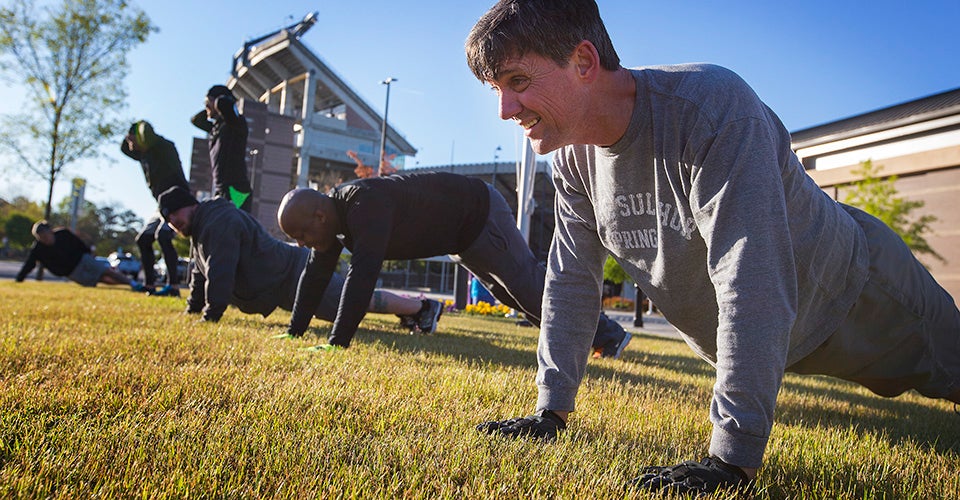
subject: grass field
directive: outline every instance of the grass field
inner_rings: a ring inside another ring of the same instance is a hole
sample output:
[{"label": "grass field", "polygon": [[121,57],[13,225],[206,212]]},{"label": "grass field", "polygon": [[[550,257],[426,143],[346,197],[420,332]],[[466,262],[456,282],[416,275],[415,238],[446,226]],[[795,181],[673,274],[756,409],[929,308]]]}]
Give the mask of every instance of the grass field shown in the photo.
[{"label": "grass field", "polygon": [[[0,281],[0,497],[5,498],[204,498],[646,498],[621,486],[644,466],[701,458],[711,433],[707,413],[713,377],[711,367],[695,358],[682,342],[637,336],[621,360],[591,360],[569,431],[552,444],[497,439],[479,435],[473,427],[483,420],[518,416],[533,410],[536,331],[502,320],[446,314],[434,336],[412,336],[398,330],[394,316],[369,315],[349,350],[325,353],[302,352],[319,339],[275,340],[270,336],[283,331],[289,316],[281,310],[266,319],[229,310],[219,324],[197,324],[195,316],[182,316],[183,299],[145,297],[118,287],[81,288],[73,283]],[[757,498],[960,498],[960,419],[950,404],[909,394],[893,399],[879,398],[856,386],[829,378],[786,376]],[[325,337],[327,326],[315,320],[313,331]]]}]

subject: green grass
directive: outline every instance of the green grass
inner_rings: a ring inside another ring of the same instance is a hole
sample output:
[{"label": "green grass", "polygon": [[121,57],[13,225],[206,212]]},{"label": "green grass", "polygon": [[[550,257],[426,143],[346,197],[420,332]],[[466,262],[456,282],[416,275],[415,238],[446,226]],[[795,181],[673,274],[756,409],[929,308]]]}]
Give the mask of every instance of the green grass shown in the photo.
[{"label": "green grass", "polygon": [[[69,283],[17,283],[0,280],[0,498],[176,497],[286,498],[645,498],[644,494],[624,493],[622,485],[644,466],[698,458],[705,453],[710,431],[707,412],[714,373],[681,342],[638,336],[620,360],[591,360],[569,431],[553,444],[495,439],[477,434],[473,427],[483,420],[516,416],[530,412],[537,394],[534,386],[536,331],[504,320],[446,314],[437,335],[413,337],[398,330],[394,316],[368,315],[350,350],[314,354],[299,350],[320,342],[310,334],[304,340],[274,340],[269,337],[284,330],[289,314],[280,311],[266,319],[229,310],[219,324],[203,324],[182,313],[183,299],[145,297],[118,287],[83,288]],[[960,418],[947,403],[910,394],[883,400],[854,385],[828,378],[787,376],[760,480],[759,498],[960,498]],[[327,325],[314,321],[315,332],[325,337]]]}]

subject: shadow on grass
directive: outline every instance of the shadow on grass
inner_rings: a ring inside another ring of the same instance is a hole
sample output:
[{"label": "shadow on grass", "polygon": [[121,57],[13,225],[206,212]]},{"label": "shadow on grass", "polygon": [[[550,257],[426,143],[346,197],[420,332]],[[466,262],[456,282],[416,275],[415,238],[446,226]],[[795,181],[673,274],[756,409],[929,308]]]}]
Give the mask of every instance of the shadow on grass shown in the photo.
[{"label": "shadow on grass", "polygon": [[[783,388],[795,394],[823,398],[846,404],[843,408],[823,408],[813,403],[783,400],[778,403],[776,420],[782,424],[818,428],[835,429],[839,432],[853,427],[881,436],[891,444],[898,445],[911,441],[926,444],[939,453],[960,452],[960,416],[940,408],[925,405],[903,398],[887,398],[876,395],[855,391],[857,384],[825,376],[804,375],[803,378],[817,378],[830,381],[834,387],[824,388],[810,386],[803,382],[785,382]],[[810,418],[814,414],[817,420]]]},{"label": "shadow on grass", "polygon": [[[838,404],[825,408],[808,401],[800,402],[781,398],[777,405],[776,422],[786,425],[835,429],[838,433],[854,426],[861,431],[875,433],[896,446],[910,440],[927,444],[939,453],[960,452],[960,417],[938,408],[903,399],[887,398],[855,391],[857,384],[829,377],[801,375],[798,381],[785,381],[782,388],[797,395],[846,403],[847,407],[840,409]],[[536,371],[536,337],[518,335],[509,331],[473,330],[468,328],[445,325],[442,333],[435,335],[409,335],[382,318],[365,321],[353,342],[374,343],[403,354],[429,353],[486,364],[531,370],[531,377]],[[695,395],[704,391],[696,383],[670,380],[664,378],[637,374],[617,368],[618,363],[600,363],[590,362],[586,373],[592,378],[650,387],[658,393]],[[665,370],[688,377],[715,377],[714,368],[694,355],[684,356],[633,349],[625,352],[620,361]],[[324,341],[330,324],[315,325],[309,330]],[[265,318],[269,329],[285,329],[286,322],[278,318]],[[581,429],[581,438],[610,439],[589,429]],[[654,341],[677,342],[683,341],[638,334],[634,338]],[[807,380],[825,379],[831,381],[829,385],[813,387]],[[632,441],[636,436],[626,429],[619,438]],[[705,416],[710,403],[708,393],[702,401]],[[929,423],[943,421],[942,427]],[[260,327],[264,328],[264,319],[259,319]]]}]

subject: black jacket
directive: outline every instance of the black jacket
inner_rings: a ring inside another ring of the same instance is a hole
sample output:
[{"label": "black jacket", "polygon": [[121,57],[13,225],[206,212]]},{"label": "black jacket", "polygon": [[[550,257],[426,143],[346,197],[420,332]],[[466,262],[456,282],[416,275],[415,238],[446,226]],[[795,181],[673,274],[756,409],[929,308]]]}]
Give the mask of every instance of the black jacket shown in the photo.
[{"label": "black jacket", "polygon": [[436,172],[423,174],[395,175],[354,180],[337,186],[329,195],[334,202],[341,222],[342,244],[325,253],[312,250],[299,284],[289,332],[298,335],[306,331],[313,313],[317,310],[344,246],[351,251],[350,267],[346,277],[340,305],[330,336],[331,344],[348,345],[365,314],[384,260],[405,260],[460,253],[471,245],[485,226],[489,210],[490,195],[487,184],[477,179],[449,173]]},{"label": "black jacket", "polygon": [[244,193],[252,192],[247,172],[246,155],[248,128],[245,117],[237,113],[235,101],[228,96],[219,96],[214,104],[221,116],[212,123],[208,120],[205,109],[196,114],[191,120],[194,125],[208,133],[208,141],[214,196],[229,196],[228,186],[232,186],[237,190]]},{"label": "black jacket", "polygon": [[140,162],[147,184],[151,191],[154,198],[158,198],[161,193],[174,186],[180,186],[189,191],[189,186],[182,169],[181,161],[174,143],[148,129],[149,130],[146,140],[147,150],[142,152],[130,150],[126,139],[121,144],[121,152],[131,158]]},{"label": "black jacket", "polygon": [[268,315],[276,308],[291,309],[298,279],[307,259],[307,249],[295,247],[274,238],[249,214],[236,208],[223,197],[201,202],[192,218],[191,255],[195,259],[188,300],[188,311],[204,313],[204,319],[218,321],[229,304],[234,305],[244,312]]},{"label": "black jacket", "polygon": [[21,283],[25,278],[35,267],[38,261],[53,274],[59,276],[67,276],[71,274],[85,253],[90,253],[90,247],[68,229],[64,228],[54,231],[55,240],[53,245],[48,246],[36,241],[32,247],[29,254],[15,280]]}]

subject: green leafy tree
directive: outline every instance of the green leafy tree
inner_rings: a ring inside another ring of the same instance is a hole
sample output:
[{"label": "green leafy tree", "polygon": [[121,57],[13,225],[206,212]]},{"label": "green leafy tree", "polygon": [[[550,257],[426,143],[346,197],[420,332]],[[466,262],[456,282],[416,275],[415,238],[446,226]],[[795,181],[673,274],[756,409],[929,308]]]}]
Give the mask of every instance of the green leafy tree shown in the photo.
[{"label": "green leafy tree", "polygon": [[[119,248],[137,255],[136,236],[143,222],[136,214],[115,204],[111,204],[100,207],[88,201],[84,201],[79,213],[74,230],[82,239],[94,245],[96,254],[105,256]],[[58,205],[58,210],[51,215],[50,222],[56,226],[71,227],[70,198],[66,196]]]},{"label": "green leafy tree", "polygon": [[54,183],[64,167],[78,161],[102,156],[100,146],[109,139],[114,139],[124,125],[118,114],[123,109],[127,95],[122,83],[128,70],[126,56],[129,51],[146,40],[150,32],[157,31],[143,11],[133,7],[125,0],[63,0],[59,5],[41,4],[39,16],[36,0],[14,0],[0,9],[0,67],[6,80],[26,86],[26,95],[23,110],[18,114],[3,117],[0,133],[0,147],[17,158],[20,166],[37,174],[49,183],[44,218],[50,218]]},{"label": "green leafy tree", "polygon": [[42,219],[44,210],[42,206],[22,196],[18,196],[9,202],[4,201],[0,201],[0,234],[7,236],[6,227],[7,220],[15,214],[26,217],[31,220],[31,224],[36,221]]},{"label": "green leafy tree", "polygon": [[7,236],[11,249],[16,250],[22,250],[28,247],[33,243],[34,239],[32,235],[32,227],[34,223],[33,219],[21,213],[12,213],[6,220],[4,226],[5,235]]},{"label": "green leafy tree", "polygon": [[608,256],[604,264],[604,280],[619,285],[628,279],[628,275],[616,261],[610,256]]},{"label": "green leafy tree", "polygon": [[917,254],[932,256],[940,261],[945,262],[944,258],[932,249],[924,236],[932,232],[931,225],[938,219],[930,214],[915,215],[914,211],[923,207],[925,203],[919,200],[908,200],[899,196],[895,187],[896,175],[883,178],[878,174],[882,169],[881,165],[876,166],[868,159],[852,172],[862,177],[862,179],[843,187],[846,192],[843,203],[859,208],[883,221],[900,236],[911,250]]},{"label": "green leafy tree", "polygon": [[109,205],[96,208],[95,212],[99,227],[99,238],[96,244],[96,251],[98,255],[107,255],[121,247],[136,254],[136,236],[143,222],[134,212],[115,205]]},{"label": "green leafy tree", "polygon": [[23,196],[18,196],[11,201],[4,204],[0,204],[0,219],[4,219],[13,213],[20,213],[34,220],[38,220],[42,218],[44,210],[43,206]]}]

